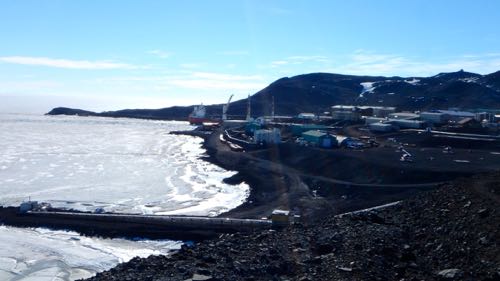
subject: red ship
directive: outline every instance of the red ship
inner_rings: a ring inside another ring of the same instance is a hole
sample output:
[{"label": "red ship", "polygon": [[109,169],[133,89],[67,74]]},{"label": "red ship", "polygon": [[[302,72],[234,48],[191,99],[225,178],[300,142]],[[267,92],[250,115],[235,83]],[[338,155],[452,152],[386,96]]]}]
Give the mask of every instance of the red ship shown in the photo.
[{"label": "red ship", "polygon": [[206,117],[206,110],[205,106],[202,104],[198,106],[194,106],[194,109],[192,113],[188,116],[188,120],[190,124],[197,125],[199,125],[203,123],[212,123],[221,121],[211,118]]}]

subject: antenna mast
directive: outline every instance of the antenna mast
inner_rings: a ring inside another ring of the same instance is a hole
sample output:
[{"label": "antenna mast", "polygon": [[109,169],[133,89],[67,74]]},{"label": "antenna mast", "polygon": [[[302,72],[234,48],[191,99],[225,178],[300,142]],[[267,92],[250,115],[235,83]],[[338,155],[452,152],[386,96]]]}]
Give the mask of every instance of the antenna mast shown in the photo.
[{"label": "antenna mast", "polygon": [[274,121],[275,115],[275,103],[274,96],[272,96],[272,100],[271,115],[271,116]]},{"label": "antenna mast", "polygon": [[246,121],[250,121],[251,119],[251,97],[252,96],[248,95],[247,104],[247,112]]}]

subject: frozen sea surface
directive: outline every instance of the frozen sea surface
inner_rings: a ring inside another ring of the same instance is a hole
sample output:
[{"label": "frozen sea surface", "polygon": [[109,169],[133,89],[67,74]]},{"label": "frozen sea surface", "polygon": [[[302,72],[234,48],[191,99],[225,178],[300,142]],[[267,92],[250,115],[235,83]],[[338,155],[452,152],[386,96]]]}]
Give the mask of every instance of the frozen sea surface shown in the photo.
[{"label": "frozen sea surface", "polygon": [[[241,204],[248,196],[249,188],[246,184],[230,185],[222,183],[222,179],[235,174],[199,159],[204,152],[201,146],[202,139],[186,136],[170,135],[168,131],[191,129],[186,122],[172,122],[84,117],[52,116],[0,115],[0,205],[16,205],[28,199],[48,202],[57,207],[90,210],[103,207],[106,211],[154,214],[173,214],[216,215]],[[33,280],[51,280],[55,277],[64,280],[79,278],[111,267],[136,255],[148,255],[160,252],[178,244],[163,241],[133,242],[125,240],[107,240],[81,237],[73,233],[2,227],[0,231],[0,264],[0,280],[26,278],[34,274]],[[95,249],[93,262],[85,262],[85,258],[94,254],[84,254]],[[119,252],[128,253],[121,257],[114,255]],[[110,244],[114,247],[112,251],[105,250]],[[16,251],[4,250],[15,246]]]},{"label": "frozen sea surface", "polygon": [[121,262],[125,262],[136,256],[145,257],[152,255],[167,254],[171,250],[180,248],[181,242],[167,240],[163,241],[133,241],[122,239],[104,239],[83,237],[74,232],[54,231],[41,228],[29,229],[0,226],[0,280],[72,280],[89,277],[98,272],[109,269]]}]

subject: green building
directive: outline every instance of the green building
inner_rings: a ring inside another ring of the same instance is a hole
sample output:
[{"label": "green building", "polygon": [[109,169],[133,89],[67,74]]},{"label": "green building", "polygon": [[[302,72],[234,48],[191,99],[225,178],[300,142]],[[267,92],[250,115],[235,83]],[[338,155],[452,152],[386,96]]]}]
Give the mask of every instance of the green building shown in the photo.
[{"label": "green building", "polygon": [[296,136],[301,136],[301,134],[307,131],[314,130],[326,130],[330,129],[328,126],[312,124],[292,124],[290,127],[293,135]]},{"label": "green building", "polygon": [[316,130],[308,130],[310,131],[303,132],[302,135],[302,139],[307,142],[319,147],[328,148],[338,146],[338,143],[336,137],[328,133],[322,131]]}]

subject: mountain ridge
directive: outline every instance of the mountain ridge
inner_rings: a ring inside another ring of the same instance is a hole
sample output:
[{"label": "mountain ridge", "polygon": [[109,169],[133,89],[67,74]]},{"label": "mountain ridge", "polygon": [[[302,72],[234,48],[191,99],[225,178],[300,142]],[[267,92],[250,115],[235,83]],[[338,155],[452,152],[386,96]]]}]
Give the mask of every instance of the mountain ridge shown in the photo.
[{"label": "mountain ridge", "polygon": [[[295,115],[302,112],[310,112],[317,113],[329,110],[330,106],[337,104],[368,105],[394,106],[401,110],[418,110],[443,109],[454,107],[465,109],[475,108],[490,109],[500,109],[500,71],[484,75],[464,71],[460,70],[456,72],[440,73],[431,77],[369,76],[360,76],[318,72],[280,78],[251,96],[252,115],[256,116],[267,115],[271,114],[271,105],[273,98],[275,103],[275,115]],[[175,106],[159,109],[128,109],[113,111],[97,112],[61,107],[52,109],[47,115],[72,115],[155,119],[174,120],[186,120],[188,115],[192,110],[193,106]],[[247,98],[232,102],[228,112],[228,116],[244,116],[247,108]],[[222,104],[207,105],[207,114],[213,116],[221,116]]]}]

